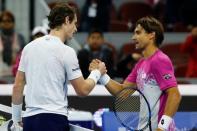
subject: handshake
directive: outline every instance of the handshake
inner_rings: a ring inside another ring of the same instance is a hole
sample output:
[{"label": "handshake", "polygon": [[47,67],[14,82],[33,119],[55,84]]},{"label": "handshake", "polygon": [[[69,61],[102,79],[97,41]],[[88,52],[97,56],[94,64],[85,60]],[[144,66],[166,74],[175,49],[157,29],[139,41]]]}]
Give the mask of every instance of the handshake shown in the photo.
[{"label": "handshake", "polygon": [[91,72],[88,78],[90,78],[94,80],[95,84],[96,84],[98,80],[101,84],[106,85],[110,80],[110,78],[107,74],[107,70],[104,62],[101,61],[97,59],[96,59],[92,60],[92,61],[89,66],[89,71]]}]

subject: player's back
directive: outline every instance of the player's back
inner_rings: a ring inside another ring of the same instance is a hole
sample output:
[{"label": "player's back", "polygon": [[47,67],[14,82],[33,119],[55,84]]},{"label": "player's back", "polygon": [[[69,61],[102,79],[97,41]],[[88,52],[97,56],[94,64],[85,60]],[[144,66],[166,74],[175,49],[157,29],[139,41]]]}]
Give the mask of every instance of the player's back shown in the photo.
[{"label": "player's back", "polygon": [[27,111],[25,115],[28,116],[33,114],[44,113],[52,112],[65,115],[67,111],[65,107],[67,107],[67,100],[66,96],[67,90],[66,77],[66,67],[65,58],[69,56],[68,54],[72,55],[73,51],[71,48],[63,44],[59,38],[52,36],[48,35],[43,37],[42,37],[35,40],[30,43],[25,47],[23,53],[25,66],[26,84],[27,82],[26,91],[26,95],[25,99],[26,103]]}]

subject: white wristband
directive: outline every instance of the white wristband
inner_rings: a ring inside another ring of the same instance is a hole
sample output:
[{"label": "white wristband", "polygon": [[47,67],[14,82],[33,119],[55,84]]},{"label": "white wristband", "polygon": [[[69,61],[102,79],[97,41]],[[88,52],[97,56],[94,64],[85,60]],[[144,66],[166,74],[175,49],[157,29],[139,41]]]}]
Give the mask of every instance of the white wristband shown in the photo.
[{"label": "white wristband", "polygon": [[21,117],[22,109],[22,104],[18,105],[16,105],[12,103],[12,119],[14,123],[18,123],[18,122],[22,121],[22,115]]},{"label": "white wristband", "polygon": [[102,75],[100,79],[99,78],[99,82],[103,85],[106,85],[110,80],[110,78],[107,74],[103,74],[105,75]]},{"label": "white wristband", "polygon": [[163,115],[160,120],[158,127],[159,128],[163,130],[168,130],[169,127],[172,121],[172,118],[166,115]]},{"label": "white wristband", "polygon": [[101,75],[100,71],[98,69],[94,69],[96,70],[91,71],[90,75],[87,77],[89,78],[93,80],[94,80],[95,84],[96,84],[99,79],[100,79]]}]

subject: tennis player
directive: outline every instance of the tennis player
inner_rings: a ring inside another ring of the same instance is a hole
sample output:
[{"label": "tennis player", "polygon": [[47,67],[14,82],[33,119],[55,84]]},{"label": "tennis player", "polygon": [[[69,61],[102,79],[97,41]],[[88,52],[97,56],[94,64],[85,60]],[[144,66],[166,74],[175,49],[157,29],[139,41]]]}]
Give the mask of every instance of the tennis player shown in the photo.
[{"label": "tennis player", "polygon": [[67,117],[68,112],[67,109],[68,104],[67,97],[67,80],[69,80],[76,92],[80,96],[84,96],[88,95],[95,85],[102,74],[106,73],[106,68],[104,63],[100,63],[98,69],[92,70],[89,76],[85,81],[80,70],[76,54],[74,50],[68,46],[63,42],[73,37],[73,33],[77,31],[76,27],[77,19],[75,10],[66,4],[61,3],[53,8],[48,16],[49,24],[50,30],[51,28],[50,34],[39,38],[29,43],[24,49],[22,53],[21,59],[15,81],[13,90],[12,101],[12,119],[14,123],[12,128],[15,129],[19,127],[19,122],[22,122],[21,113],[23,98],[23,90],[26,83],[26,92],[25,96],[26,110],[23,117],[23,131],[68,131],[69,129]]},{"label": "tennis player", "polygon": [[[173,66],[169,57],[162,52],[159,48],[164,38],[164,32],[162,24],[159,21],[152,17],[145,17],[138,20],[136,24],[135,30],[132,39],[135,43],[137,49],[141,49],[144,57],[136,64],[134,68],[131,72],[126,79],[123,84],[119,84],[119,83],[113,80],[106,74],[101,77],[100,82],[105,85],[109,92],[114,95],[121,90],[126,87],[133,86],[137,86],[138,89],[140,89],[147,99],[150,105],[152,115],[151,118],[152,130],[162,131],[166,130],[171,131],[175,131],[174,123],[172,118],[176,112],[178,108],[181,98],[179,91],[177,87],[177,82],[174,73]],[[139,128],[140,126],[144,127],[147,122],[147,116],[143,116],[146,108],[142,103],[140,111],[140,115]],[[95,60],[91,63],[90,70],[94,69],[99,61]],[[149,130],[149,128],[146,129]]]}]

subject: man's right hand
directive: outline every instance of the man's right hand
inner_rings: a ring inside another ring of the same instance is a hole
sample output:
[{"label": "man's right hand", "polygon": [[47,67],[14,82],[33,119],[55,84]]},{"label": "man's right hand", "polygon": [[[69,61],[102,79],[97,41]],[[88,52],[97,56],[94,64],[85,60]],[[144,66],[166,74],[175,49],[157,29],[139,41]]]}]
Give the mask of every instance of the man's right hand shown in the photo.
[{"label": "man's right hand", "polygon": [[95,59],[93,60],[92,61],[89,66],[89,70],[90,72],[95,69],[98,69],[101,73],[102,76],[103,74],[107,73],[107,69],[106,68],[105,63],[97,59]]}]

